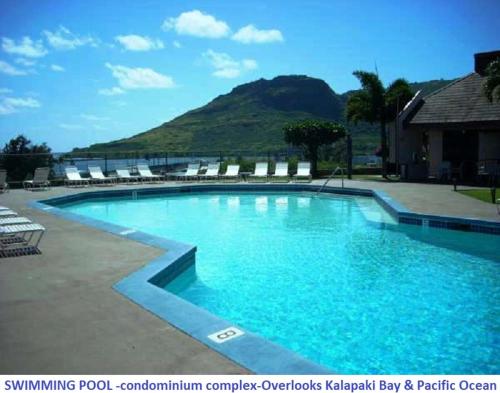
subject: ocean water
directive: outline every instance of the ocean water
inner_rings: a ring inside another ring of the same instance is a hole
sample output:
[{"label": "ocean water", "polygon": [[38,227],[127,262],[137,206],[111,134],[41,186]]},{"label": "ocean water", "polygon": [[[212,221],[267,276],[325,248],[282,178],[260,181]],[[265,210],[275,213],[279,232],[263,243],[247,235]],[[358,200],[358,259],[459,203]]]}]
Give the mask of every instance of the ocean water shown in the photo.
[{"label": "ocean water", "polygon": [[306,193],[206,194],[170,195],[136,200],[122,199],[84,202],[66,206],[72,212],[198,246],[196,266],[174,279],[165,289],[231,322],[296,352],[339,373],[354,374],[390,373],[403,374],[498,374],[500,370],[500,238],[496,236],[397,224],[371,197],[317,196]]}]

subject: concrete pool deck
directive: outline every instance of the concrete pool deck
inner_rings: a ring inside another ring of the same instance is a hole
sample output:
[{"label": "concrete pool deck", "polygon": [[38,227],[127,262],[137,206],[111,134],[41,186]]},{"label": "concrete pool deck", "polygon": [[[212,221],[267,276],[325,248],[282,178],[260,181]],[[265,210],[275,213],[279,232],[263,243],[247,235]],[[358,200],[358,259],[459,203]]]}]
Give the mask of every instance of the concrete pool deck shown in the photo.
[{"label": "concrete pool deck", "polygon": [[[114,291],[112,285],[161,254],[161,250],[74,222],[68,221],[28,206],[31,201],[104,188],[100,187],[80,189],[58,187],[48,191],[32,192],[16,190],[0,195],[0,205],[7,206],[45,226],[48,230],[41,244],[42,255],[0,259],[0,372],[4,374],[176,374],[247,373],[248,371],[171,326]],[[411,210],[421,213],[468,217],[500,222],[496,207],[452,191],[450,186],[400,183],[390,183],[359,181],[346,181],[346,187],[383,190]],[[329,185],[338,186],[340,181],[334,180]],[[163,187],[179,183],[164,183]],[[130,186],[112,187],[130,189]]]}]

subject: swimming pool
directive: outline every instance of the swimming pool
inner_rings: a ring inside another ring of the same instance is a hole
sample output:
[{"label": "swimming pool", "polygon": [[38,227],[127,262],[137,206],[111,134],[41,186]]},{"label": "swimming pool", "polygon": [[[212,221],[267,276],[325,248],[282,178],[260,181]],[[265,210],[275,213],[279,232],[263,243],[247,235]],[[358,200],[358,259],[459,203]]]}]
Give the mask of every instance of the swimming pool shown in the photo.
[{"label": "swimming pool", "polygon": [[151,197],[135,200],[128,198],[81,202],[65,206],[64,210],[197,246],[196,267],[186,271],[166,285],[165,289],[219,316],[302,355],[337,372],[346,373],[498,373],[500,369],[497,361],[500,325],[499,240],[497,236],[397,224],[372,198],[340,196],[316,196],[306,193],[229,193],[225,194],[202,193]]}]

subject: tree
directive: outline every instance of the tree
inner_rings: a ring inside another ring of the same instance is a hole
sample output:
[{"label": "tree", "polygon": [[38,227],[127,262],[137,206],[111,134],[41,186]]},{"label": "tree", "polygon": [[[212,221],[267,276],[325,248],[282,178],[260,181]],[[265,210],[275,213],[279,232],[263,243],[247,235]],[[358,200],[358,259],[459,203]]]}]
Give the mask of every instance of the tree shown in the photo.
[{"label": "tree", "polygon": [[304,148],[306,156],[311,162],[311,171],[313,176],[316,176],[317,171],[318,151],[319,147],[323,145],[329,145],[334,143],[345,136],[346,134],[345,128],[341,125],[336,123],[324,121],[306,120],[307,121],[297,122],[284,127],[284,138],[287,143]]},{"label": "tree", "polygon": [[385,89],[377,74],[363,71],[356,71],[352,74],[357,77],[362,86],[361,90],[356,92],[350,96],[347,102],[346,113],[348,121],[352,121],[356,124],[360,121],[365,121],[371,124],[376,123],[380,123],[380,129],[381,151],[383,166],[382,171],[383,177],[387,176],[387,159],[388,155],[386,129],[386,124],[391,121],[395,120],[399,111],[410,101],[413,96],[410,86],[406,80],[401,78],[394,81]]},{"label": "tree", "polygon": [[496,101],[500,101],[500,58],[497,58],[488,65],[485,71],[486,77],[483,86],[484,92],[486,96],[490,102]]},{"label": "tree", "polygon": [[23,135],[19,135],[8,142],[3,149],[0,155],[0,167],[6,169],[10,180],[13,181],[22,181],[26,179],[27,175],[33,174],[34,170],[38,167],[52,167],[54,160],[49,147],[44,143],[40,145],[35,145]]}]

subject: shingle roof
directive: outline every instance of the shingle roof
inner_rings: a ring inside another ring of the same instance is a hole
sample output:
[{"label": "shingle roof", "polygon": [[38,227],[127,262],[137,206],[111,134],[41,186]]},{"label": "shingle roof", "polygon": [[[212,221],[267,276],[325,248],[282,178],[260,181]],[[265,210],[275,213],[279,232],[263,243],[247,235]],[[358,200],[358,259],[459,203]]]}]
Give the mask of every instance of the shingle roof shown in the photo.
[{"label": "shingle roof", "polygon": [[453,82],[439,90],[423,98],[421,103],[410,117],[409,122],[410,125],[453,125],[477,123],[486,124],[490,122],[497,124],[500,122],[500,102],[496,102],[490,103],[485,96],[482,89],[482,85],[485,78],[476,73],[472,73],[464,77]]}]

